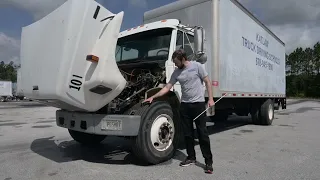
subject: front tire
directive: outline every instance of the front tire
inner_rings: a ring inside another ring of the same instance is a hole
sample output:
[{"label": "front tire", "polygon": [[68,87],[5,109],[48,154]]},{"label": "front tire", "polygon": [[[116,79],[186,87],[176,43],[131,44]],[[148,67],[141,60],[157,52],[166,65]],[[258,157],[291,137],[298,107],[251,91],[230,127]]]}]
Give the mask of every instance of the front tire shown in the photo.
[{"label": "front tire", "polygon": [[157,164],[168,160],[172,158],[177,147],[179,142],[179,137],[180,129],[179,118],[176,118],[169,103],[165,102],[158,101],[153,103],[148,107],[141,114],[141,123],[139,133],[135,140],[133,150],[134,154],[141,159],[151,164]]}]

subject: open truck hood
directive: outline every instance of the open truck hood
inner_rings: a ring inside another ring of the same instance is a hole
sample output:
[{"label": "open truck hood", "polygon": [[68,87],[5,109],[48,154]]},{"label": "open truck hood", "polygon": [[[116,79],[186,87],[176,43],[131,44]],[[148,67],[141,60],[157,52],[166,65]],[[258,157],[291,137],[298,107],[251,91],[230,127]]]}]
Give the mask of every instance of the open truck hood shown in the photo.
[{"label": "open truck hood", "polygon": [[[40,20],[22,29],[21,46],[21,65],[22,87],[25,96],[34,99],[39,100],[51,106],[72,111],[94,111],[98,110],[107,104],[120,94],[125,87],[126,82],[118,68],[115,59],[115,50],[120,28],[123,18],[123,11],[115,15],[93,0],[69,0],[54,11]],[[100,59],[94,62],[96,56]],[[87,59],[93,59],[93,62]],[[87,56],[94,55],[94,57]]]}]

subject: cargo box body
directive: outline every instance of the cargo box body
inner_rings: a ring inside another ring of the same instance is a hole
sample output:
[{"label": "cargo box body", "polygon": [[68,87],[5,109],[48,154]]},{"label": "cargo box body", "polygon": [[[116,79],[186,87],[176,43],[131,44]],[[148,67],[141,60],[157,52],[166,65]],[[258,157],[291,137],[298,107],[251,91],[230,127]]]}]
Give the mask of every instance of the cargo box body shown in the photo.
[{"label": "cargo box body", "polygon": [[214,97],[220,97],[226,93],[226,97],[248,97],[252,98],[271,97],[285,97],[285,44],[236,0],[185,0],[175,2],[147,12],[144,15],[144,23],[148,23],[164,19],[179,19],[182,25],[199,26],[204,27],[206,35],[205,47],[208,58],[205,67],[208,72],[213,84],[213,91]]}]

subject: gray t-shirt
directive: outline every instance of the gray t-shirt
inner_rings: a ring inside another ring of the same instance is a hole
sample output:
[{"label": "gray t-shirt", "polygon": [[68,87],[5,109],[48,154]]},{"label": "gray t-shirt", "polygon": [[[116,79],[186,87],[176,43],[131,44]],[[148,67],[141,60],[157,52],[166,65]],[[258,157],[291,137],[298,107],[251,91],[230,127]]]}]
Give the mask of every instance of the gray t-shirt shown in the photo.
[{"label": "gray t-shirt", "polygon": [[169,83],[174,84],[178,81],[180,83],[181,87],[182,94],[181,101],[184,102],[188,103],[199,102],[203,102],[205,101],[204,94],[203,78],[209,74],[206,71],[200,63],[195,61],[190,61],[189,65],[183,69],[176,68],[173,73],[170,79]]}]

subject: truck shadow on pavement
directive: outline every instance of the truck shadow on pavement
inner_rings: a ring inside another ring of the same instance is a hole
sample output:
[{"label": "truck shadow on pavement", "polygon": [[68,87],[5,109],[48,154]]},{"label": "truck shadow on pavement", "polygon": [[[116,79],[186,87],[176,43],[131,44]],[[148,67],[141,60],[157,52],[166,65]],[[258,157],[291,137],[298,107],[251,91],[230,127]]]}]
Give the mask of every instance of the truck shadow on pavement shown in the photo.
[{"label": "truck shadow on pavement", "polygon": [[[128,139],[115,137],[108,137],[99,145],[92,147],[87,147],[78,143],[73,140],[60,142],[54,139],[54,135],[53,137],[42,138],[34,140],[31,145],[30,148],[33,152],[41,156],[58,163],[70,162],[71,161],[83,160],[89,162],[107,164],[131,164],[141,166],[148,166],[148,164],[142,163],[131,153],[132,141]],[[213,126],[209,121],[207,126],[210,135],[218,133],[245,125],[249,122],[247,117],[239,117],[234,120],[223,122],[215,122]],[[176,152],[175,156],[172,158],[182,162],[186,157],[184,153],[180,151],[184,149],[182,145]],[[172,159],[168,161],[157,165],[158,166],[172,164]],[[202,167],[205,165],[197,163],[198,167]],[[197,138],[195,142],[198,146]]]}]

